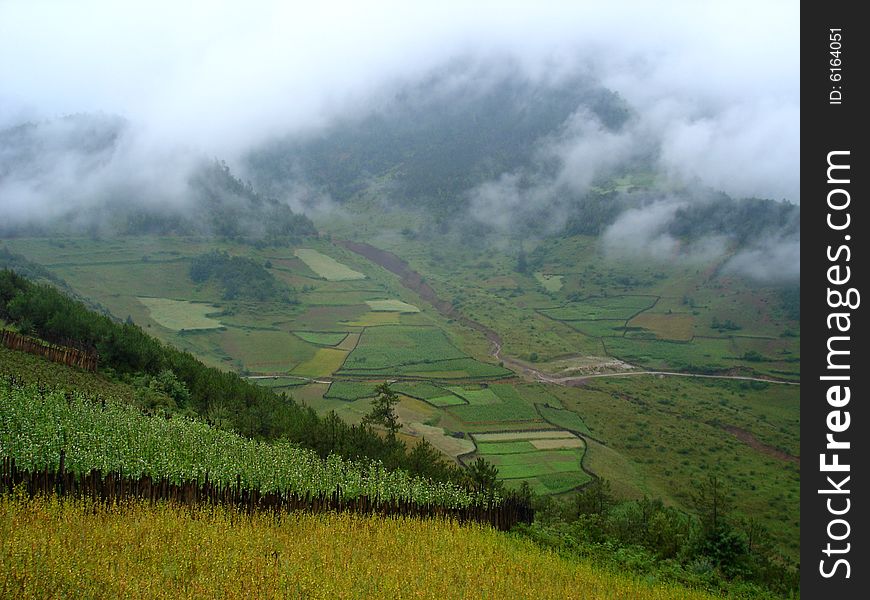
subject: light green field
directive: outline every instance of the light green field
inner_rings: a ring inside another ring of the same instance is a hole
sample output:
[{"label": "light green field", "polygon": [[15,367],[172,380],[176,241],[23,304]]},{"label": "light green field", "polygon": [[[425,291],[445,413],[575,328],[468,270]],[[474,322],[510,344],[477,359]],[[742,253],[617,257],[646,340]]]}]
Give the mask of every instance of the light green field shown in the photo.
[{"label": "light green field", "polygon": [[549,292],[557,292],[561,290],[564,284],[562,275],[547,274],[540,272],[535,272],[534,275],[535,279]]},{"label": "light green field", "polygon": [[175,331],[184,330],[209,329],[218,328],[222,326],[220,322],[205,315],[219,311],[213,305],[161,298],[145,297],[138,297],[139,301],[146,306],[152,319],[162,326]]},{"label": "light green field", "polygon": [[454,406],[466,404],[466,401],[459,397],[453,394],[448,395],[425,399],[425,401],[435,406],[440,407]]},{"label": "light green field", "polygon": [[419,308],[411,304],[406,303],[402,301],[393,299],[384,299],[382,300],[365,300],[366,304],[368,304],[372,311],[383,312],[415,313],[420,312]]},{"label": "light green field", "polygon": [[366,275],[352,269],[330,257],[312,249],[298,249],[293,253],[301,260],[313,271],[328,281],[345,281],[350,280],[365,279]]},{"label": "light green field", "polygon": [[466,400],[471,405],[484,405],[501,404],[502,400],[489,388],[476,389],[468,390],[461,387],[450,387],[449,389],[458,396]]}]

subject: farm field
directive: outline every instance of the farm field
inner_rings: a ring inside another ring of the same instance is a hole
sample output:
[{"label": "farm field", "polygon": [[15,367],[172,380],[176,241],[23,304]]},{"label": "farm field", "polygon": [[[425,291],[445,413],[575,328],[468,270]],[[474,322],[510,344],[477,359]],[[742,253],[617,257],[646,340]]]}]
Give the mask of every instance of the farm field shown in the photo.
[{"label": "farm field", "polygon": [[221,322],[206,315],[216,312],[215,307],[205,304],[174,300],[163,298],[139,297],[139,301],[146,306],[152,319],[165,328],[176,331],[180,330],[211,329],[221,327]]},{"label": "farm field", "polygon": [[389,312],[412,313],[420,312],[419,308],[411,304],[398,300],[366,300],[366,304],[368,304],[372,311],[379,312]]},{"label": "farm field", "polygon": [[567,431],[554,430],[504,433],[480,433],[472,435],[477,446],[477,452],[466,460],[470,462],[479,455],[498,467],[500,475],[511,488],[526,483],[537,493],[546,494],[562,493],[576,488],[591,480],[590,475],[581,468],[586,447],[584,440]]},{"label": "farm field", "polygon": [[360,279],[365,279],[365,275],[355,270],[316,250],[310,249],[298,249],[293,253],[308,266],[313,271],[323,278],[329,281],[344,281]]},{"label": "farm field", "polygon": [[[531,542],[481,527],[458,524],[454,521],[296,513],[279,520],[259,514],[243,519],[221,509],[193,512],[166,504],[151,506],[144,502],[109,510],[82,502],[35,501],[23,504],[4,496],[0,499],[0,559],[16,576],[7,582],[7,592],[20,599],[41,598],[51,593],[64,596],[129,596],[132,590],[158,589],[172,598],[333,597],[401,597],[414,590],[422,598],[563,598],[573,596],[643,600],[707,600],[714,596],[675,585],[652,582],[576,559],[570,560],[536,546]],[[487,565],[487,577],[468,567],[469,555]]]}]

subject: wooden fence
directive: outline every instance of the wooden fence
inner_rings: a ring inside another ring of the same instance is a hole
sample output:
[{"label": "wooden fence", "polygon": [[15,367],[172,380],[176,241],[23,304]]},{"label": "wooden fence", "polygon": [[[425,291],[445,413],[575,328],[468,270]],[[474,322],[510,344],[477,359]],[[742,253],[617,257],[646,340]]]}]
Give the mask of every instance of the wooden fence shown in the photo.
[{"label": "wooden fence", "polygon": [[3,329],[0,333],[0,343],[10,349],[42,356],[51,361],[95,372],[98,364],[98,354],[93,351],[87,351],[67,346],[52,343],[36,338]]},{"label": "wooden fence", "polygon": [[13,458],[3,458],[0,467],[0,493],[11,493],[16,489],[22,489],[29,496],[52,493],[67,497],[86,498],[109,504],[131,499],[142,499],[150,502],[169,501],[185,506],[206,505],[222,506],[249,513],[256,511],[283,513],[296,511],[321,512],[329,511],[358,513],[366,515],[407,516],[424,518],[449,517],[461,522],[479,522],[506,532],[519,522],[531,523],[535,511],[526,503],[509,497],[495,507],[477,506],[462,508],[448,508],[399,500],[382,501],[366,496],[343,498],[339,490],[331,494],[299,494],[292,492],[272,492],[262,493],[257,489],[244,488],[238,478],[235,485],[223,485],[209,482],[207,474],[203,483],[193,480],[175,483],[165,478],[132,477],[117,473],[103,473],[97,470],[77,475],[65,470],[62,451],[58,470],[47,469],[37,471],[19,470]]}]

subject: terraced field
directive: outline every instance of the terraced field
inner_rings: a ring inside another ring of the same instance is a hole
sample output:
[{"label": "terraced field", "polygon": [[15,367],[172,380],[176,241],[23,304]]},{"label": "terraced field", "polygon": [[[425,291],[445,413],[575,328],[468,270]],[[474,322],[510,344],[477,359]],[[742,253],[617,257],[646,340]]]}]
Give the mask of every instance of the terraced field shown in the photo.
[{"label": "terraced field", "polygon": [[478,433],[473,435],[477,448],[474,457],[481,456],[498,467],[500,476],[510,486],[519,486],[525,482],[537,493],[548,494],[565,492],[590,481],[590,475],[582,469],[582,462],[586,447],[584,441],[570,432],[563,430],[543,431]]}]

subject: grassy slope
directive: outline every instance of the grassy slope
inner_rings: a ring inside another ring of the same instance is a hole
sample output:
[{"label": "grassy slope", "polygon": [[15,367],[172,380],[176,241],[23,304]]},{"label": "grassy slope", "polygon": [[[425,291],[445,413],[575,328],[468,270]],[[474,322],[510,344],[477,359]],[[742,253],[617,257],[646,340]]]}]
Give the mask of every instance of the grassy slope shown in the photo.
[{"label": "grassy slope", "polygon": [[762,444],[795,456],[799,455],[800,387],[770,384],[758,390],[746,382],[722,382],[637,376],[624,378],[591,380],[582,388],[563,388],[553,390],[565,408],[580,413],[595,439],[605,443],[589,442],[585,464],[592,472],[613,481],[615,491],[621,495],[661,497],[688,510],[692,509],[691,494],[697,483],[717,472],[730,487],[736,514],[759,519],[771,532],[776,543],[787,556],[797,559],[799,544],[799,500],[800,464],[756,450],[727,430],[726,426],[737,427],[750,433]]},{"label": "grassy slope", "polygon": [[257,597],[337,598],[568,598],[652,600],[712,598],[704,593],[602,570],[587,563],[570,561],[521,540],[488,529],[435,520],[389,519],[330,514],[319,515],[293,514],[278,522],[264,514],[249,518],[219,510],[184,511],[168,505],[149,506],[142,504],[104,509],[86,504],[40,500],[29,503],[0,498],[0,559],[7,573],[0,595],[21,598],[41,598],[49,595],[84,597],[246,598]]}]

